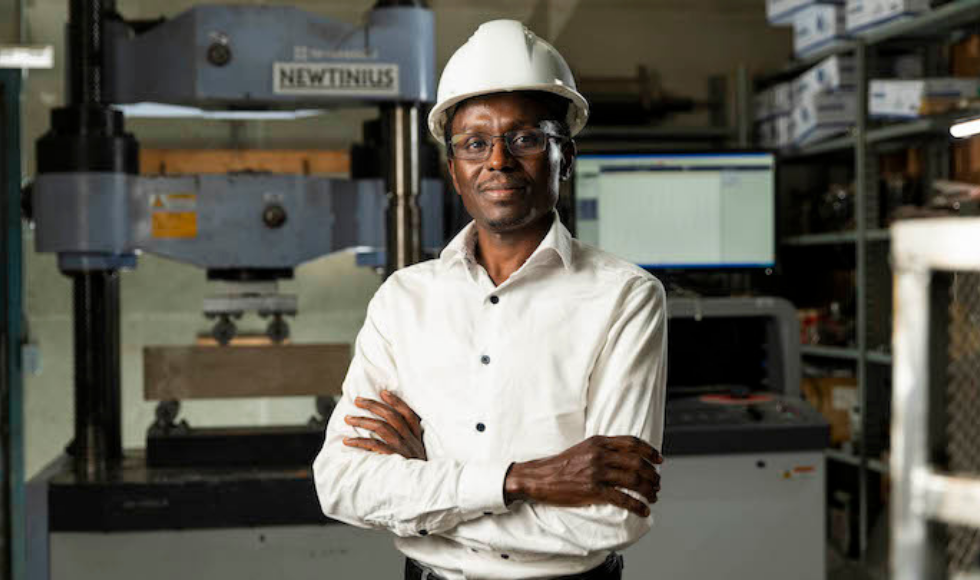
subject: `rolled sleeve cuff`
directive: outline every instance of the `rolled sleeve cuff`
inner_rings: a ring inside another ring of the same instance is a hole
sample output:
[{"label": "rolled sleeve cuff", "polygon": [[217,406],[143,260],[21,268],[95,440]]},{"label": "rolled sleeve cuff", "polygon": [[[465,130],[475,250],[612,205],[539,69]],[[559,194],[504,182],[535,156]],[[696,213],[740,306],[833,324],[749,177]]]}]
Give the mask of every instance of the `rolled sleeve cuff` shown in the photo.
[{"label": "rolled sleeve cuff", "polygon": [[457,496],[462,513],[476,518],[487,513],[499,514],[508,512],[504,499],[504,481],[512,461],[508,460],[500,460],[492,462],[469,462],[464,466],[458,483]]}]

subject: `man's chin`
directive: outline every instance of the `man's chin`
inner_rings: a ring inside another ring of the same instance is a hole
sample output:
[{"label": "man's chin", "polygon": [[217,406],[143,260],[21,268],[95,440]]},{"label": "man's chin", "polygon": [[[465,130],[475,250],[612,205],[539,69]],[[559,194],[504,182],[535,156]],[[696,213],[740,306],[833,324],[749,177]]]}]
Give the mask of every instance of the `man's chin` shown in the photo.
[{"label": "man's chin", "polygon": [[504,233],[514,231],[526,226],[532,221],[530,213],[524,212],[514,214],[493,216],[486,216],[484,222],[484,226],[489,230],[495,233]]}]

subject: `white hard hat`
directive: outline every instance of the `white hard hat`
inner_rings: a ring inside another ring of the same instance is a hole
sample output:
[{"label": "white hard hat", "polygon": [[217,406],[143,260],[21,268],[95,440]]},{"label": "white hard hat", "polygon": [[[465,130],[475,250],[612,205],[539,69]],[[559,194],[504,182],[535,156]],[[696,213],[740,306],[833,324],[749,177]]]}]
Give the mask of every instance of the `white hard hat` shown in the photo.
[{"label": "white hard hat", "polygon": [[567,63],[553,46],[541,39],[517,20],[494,20],[481,25],[463,46],[459,48],[446,64],[438,87],[437,103],[428,116],[428,127],[433,136],[441,142],[444,138],[444,129],[448,111],[455,105],[468,98],[495,93],[513,91],[544,91],[564,97],[571,102],[568,110],[567,123],[573,137],[585,126],[588,116],[588,102],[576,89],[575,82]]}]

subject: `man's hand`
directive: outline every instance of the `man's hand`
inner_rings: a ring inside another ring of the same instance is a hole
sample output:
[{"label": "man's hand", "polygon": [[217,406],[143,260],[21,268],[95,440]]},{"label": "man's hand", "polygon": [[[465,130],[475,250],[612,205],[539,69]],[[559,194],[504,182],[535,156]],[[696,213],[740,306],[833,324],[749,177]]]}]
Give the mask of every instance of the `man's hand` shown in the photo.
[{"label": "man's hand", "polygon": [[594,436],[555,456],[523,463],[515,463],[508,472],[505,482],[505,501],[530,500],[552,505],[571,507],[602,504],[614,505],[646,518],[650,512],[646,504],[617,488],[638,492],[651,504],[657,502],[657,494],[660,490],[660,476],[654,466],[663,462],[661,454],[651,446],[638,438],[629,436],[611,437]]},{"label": "man's hand", "polygon": [[357,407],[366,410],[383,419],[349,416],[345,416],[345,422],[350,425],[371,431],[381,437],[382,441],[371,438],[344,438],[343,443],[348,446],[360,448],[382,454],[399,454],[406,458],[426,460],[427,456],[422,437],[421,419],[407,404],[394,394],[385,390],[380,393],[384,402],[359,397],[354,401]]}]

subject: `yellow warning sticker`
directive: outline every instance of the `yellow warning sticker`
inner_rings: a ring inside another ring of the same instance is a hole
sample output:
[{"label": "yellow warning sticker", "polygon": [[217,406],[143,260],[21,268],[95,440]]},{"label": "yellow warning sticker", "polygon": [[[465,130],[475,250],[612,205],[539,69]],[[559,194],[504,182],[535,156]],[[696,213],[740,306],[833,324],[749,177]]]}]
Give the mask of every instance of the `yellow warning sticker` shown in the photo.
[{"label": "yellow warning sticker", "polygon": [[192,211],[196,209],[196,201],[197,195],[193,193],[164,193],[162,194],[154,194],[150,196],[150,207],[154,210],[177,211]]},{"label": "yellow warning sticker", "polygon": [[197,236],[197,212],[192,212],[154,211],[152,215],[152,237],[158,239],[182,239],[193,238]]}]

